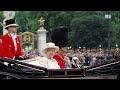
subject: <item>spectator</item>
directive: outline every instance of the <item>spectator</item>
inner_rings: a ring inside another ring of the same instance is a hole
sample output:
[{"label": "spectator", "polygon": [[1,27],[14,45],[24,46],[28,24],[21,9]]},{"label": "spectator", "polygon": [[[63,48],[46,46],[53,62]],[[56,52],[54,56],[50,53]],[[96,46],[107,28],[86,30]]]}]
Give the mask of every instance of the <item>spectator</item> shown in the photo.
[{"label": "spectator", "polygon": [[79,57],[73,57],[72,60],[72,68],[81,68],[82,64],[78,58]]}]

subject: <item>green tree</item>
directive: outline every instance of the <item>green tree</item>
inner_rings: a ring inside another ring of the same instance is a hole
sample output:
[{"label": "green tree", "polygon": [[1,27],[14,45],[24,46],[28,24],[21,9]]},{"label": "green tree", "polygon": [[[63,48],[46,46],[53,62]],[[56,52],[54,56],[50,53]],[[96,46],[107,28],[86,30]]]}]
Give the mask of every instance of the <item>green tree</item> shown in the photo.
[{"label": "green tree", "polygon": [[[70,34],[70,38],[69,36],[70,41],[68,42],[73,46],[71,47],[78,48],[79,46],[84,47],[98,47],[99,43],[100,44],[104,46],[105,46],[105,41],[106,43],[105,38],[107,37],[106,32],[107,31],[103,28],[105,27],[104,20],[102,12],[94,12],[94,10],[92,14],[92,12],[87,12],[87,11],[85,12],[76,12],[75,15],[74,19],[71,21],[71,25],[72,31]],[[96,13],[98,14],[95,14]]]},{"label": "green tree", "polygon": [[120,11],[113,11],[112,14],[111,22],[111,26],[112,40],[112,45],[110,46],[114,47],[116,46],[114,45],[118,44],[120,47]]},{"label": "green tree", "polygon": [[[107,24],[105,19],[104,16],[106,12],[107,11],[16,11],[16,18],[19,25],[19,29],[18,32],[22,32],[29,31],[35,33],[39,28],[39,24],[38,19],[39,21],[40,17],[44,17],[46,21],[45,22],[45,29],[48,31],[47,36],[47,42],[51,41],[51,37],[50,39],[51,34],[51,30],[56,27],[63,26],[68,26],[72,31],[69,33],[68,38],[69,46],[76,48],[80,46],[89,47],[98,47],[99,43],[100,44],[104,47],[107,47],[108,43],[107,45],[108,38],[107,35],[108,33]],[[120,11],[111,11],[112,16],[111,21],[111,46],[114,47],[116,43],[117,44],[120,46],[120,21]],[[3,16],[1,11],[0,14],[0,20],[3,21]]]}]

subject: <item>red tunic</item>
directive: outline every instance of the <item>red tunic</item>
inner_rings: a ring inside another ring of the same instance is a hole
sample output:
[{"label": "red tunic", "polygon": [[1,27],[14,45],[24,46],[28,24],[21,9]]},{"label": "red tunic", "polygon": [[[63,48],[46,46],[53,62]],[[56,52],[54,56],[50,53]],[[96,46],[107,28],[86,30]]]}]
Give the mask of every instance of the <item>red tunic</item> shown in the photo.
[{"label": "red tunic", "polygon": [[60,54],[56,54],[52,57],[59,63],[57,64],[61,67],[59,68],[65,68],[65,66],[64,55]]},{"label": "red tunic", "polygon": [[13,40],[10,34],[6,33],[8,34],[6,34],[3,36],[2,37],[2,45],[5,52],[4,56],[9,57],[7,58],[15,59],[13,58],[18,57],[22,56],[22,51],[21,47],[20,40],[19,36],[17,36],[16,41],[17,51],[15,51],[15,48]]},{"label": "red tunic", "polygon": [[5,52],[2,45],[2,40],[0,36],[0,57],[2,58],[6,57]]}]

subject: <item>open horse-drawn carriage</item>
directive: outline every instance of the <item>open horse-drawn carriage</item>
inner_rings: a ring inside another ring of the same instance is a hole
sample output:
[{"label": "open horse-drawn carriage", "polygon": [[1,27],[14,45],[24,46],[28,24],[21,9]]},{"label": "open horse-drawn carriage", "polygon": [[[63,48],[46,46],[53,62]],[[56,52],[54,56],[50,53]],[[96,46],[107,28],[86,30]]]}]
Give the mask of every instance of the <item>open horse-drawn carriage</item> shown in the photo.
[{"label": "open horse-drawn carriage", "polygon": [[3,79],[35,79],[48,78],[46,79],[55,78],[61,78],[70,77],[68,78],[77,77],[83,77],[85,76],[85,72],[84,68],[79,69],[75,68],[77,69],[48,69],[43,67],[37,66],[29,63],[27,63],[32,61],[27,60],[23,60],[21,61],[8,59],[2,58],[0,58],[0,78]]},{"label": "open horse-drawn carriage", "polygon": [[35,65],[29,63],[33,62],[31,61],[35,61],[34,59],[32,60],[23,60],[21,61],[8,59],[2,58],[0,58],[0,78],[3,79],[44,79],[61,78],[82,78],[80,79],[87,77],[86,79],[90,78],[88,76],[92,77],[93,76],[97,75],[99,76],[103,75],[103,74],[107,76],[107,75],[111,75],[111,74],[115,75],[115,74],[117,75],[116,79],[120,79],[120,60],[113,60],[102,63],[99,65],[92,66],[88,67],[84,68],[86,67],[79,68],[65,69],[49,69]]}]

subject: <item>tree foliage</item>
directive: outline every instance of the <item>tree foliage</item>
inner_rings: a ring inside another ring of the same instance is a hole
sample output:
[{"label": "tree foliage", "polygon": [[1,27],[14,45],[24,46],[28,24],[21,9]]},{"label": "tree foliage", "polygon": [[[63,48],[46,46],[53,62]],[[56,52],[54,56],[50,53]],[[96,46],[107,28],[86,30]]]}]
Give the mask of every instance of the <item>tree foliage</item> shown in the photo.
[{"label": "tree foliage", "polygon": [[[71,27],[73,31],[72,32],[71,38],[72,37],[70,40],[70,42],[74,48],[78,48],[79,46],[84,47],[89,47],[87,48],[92,47],[90,48],[95,47],[97,47],[99,44],[104,45],[106,36],[106,32],[104,28],[105,27],[104,20],[102,16],[103,15],[98,15],[94,13],[96,12],[91,13],[93,12],[79,12],[80,13],[84,14],[79,17],[76,17],[78,16],[78,11],[77,14],[76,12],[77,16],[71,21]],[[74,42],[76,43],[71,43]]]}]

